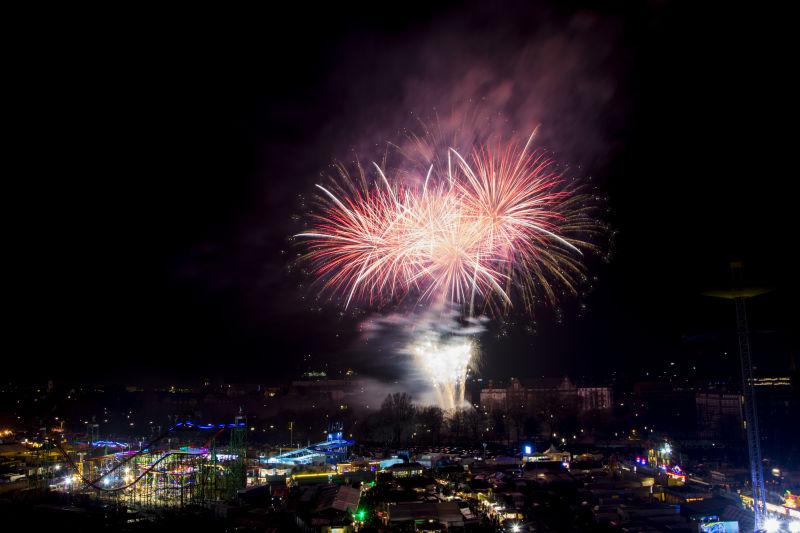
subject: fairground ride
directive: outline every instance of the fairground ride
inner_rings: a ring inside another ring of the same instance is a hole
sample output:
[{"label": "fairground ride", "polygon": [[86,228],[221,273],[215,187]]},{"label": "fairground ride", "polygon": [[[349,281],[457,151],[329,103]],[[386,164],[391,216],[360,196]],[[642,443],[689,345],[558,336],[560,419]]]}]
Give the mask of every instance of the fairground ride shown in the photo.
[{"label": "fairground ride", "polygon": [[[136,450],[131,450],[127,443],[107,441],[93,442],[93,447],[102,453],[77,453],[68,451],[57,441],[52,442],[55,449],[64,457],[69,468],[53,479],[49,488],[58,492],[73,494],[86,494],[105,500],[137,507],[173,507],[234,499],[238,491],[246,486],[246,423],[243,417],[237,417],[234,423],[212,424],[199,424],[188,420],[179,422]],[[218,448],[217,441],[227,431],[229,437],[226,445]],[[186,442],[203,445],[198,446],[186,445],[172,446],[173,440],[179,444]]]}]

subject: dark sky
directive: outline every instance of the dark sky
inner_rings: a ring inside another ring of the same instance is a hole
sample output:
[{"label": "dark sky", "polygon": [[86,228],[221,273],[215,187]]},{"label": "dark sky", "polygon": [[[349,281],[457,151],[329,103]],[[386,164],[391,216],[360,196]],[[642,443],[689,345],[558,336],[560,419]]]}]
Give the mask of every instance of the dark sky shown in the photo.
[{"label": "dark sky", "polygon": [[12,156],[22,164],[6,176],[8,332],[4,360],[11,361],[10,379],[72,379],[153,382],[209,377],[259,382],[296,375],[308,353],[313,364],[349,365],[356,322],[331,304],[316,303],[301,275],[286,270],[297,250],[287,237],[298,230],[301,201],[332,160],[375,149],[388,132],[413,124],[410,113],[430,114],[433,106],[470,96],[469,75],[479,72],[476,96],[507,79],[513,88],[512,120],[520,129],[541,121],[543,141],[608,196],[609,221],[616,232],[609,262],[594,260],[592,289],[578,301],[565,301],[561,320],[549,309],[536,310],[535,335],[529,335],[525,317],[514,317],[505,337],[496,339],[497,326],[483,339],[485,376],[630,373],[668,358],[714,360],[733,334],[733,309],[699,296],[704,289],[728,284],[728,260],[743,257],[749,278],[776,290],[751,306],[756,353],[780,371],[798,354],[797,222],[794,209],[796,96],[788,29],[779,13],[722,11],[658,1],[615,8],[603,3],[528,4],[445,3],[435,7],[402,2],[387,13],[376,8],[311,8],[309,4],[260,14],[176,13],[107,13],[101,25],[75,12],[47,20],[22,18],[5,77],[15,97],[5,99],[11,116]]}]

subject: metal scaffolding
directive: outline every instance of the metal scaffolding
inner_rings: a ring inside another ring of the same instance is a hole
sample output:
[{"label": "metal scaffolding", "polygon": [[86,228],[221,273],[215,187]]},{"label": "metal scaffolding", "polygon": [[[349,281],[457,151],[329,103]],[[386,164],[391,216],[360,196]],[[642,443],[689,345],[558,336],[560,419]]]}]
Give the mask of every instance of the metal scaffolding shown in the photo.
[{"label": "metal scaffolding", "polygon": [[756,400],[754,385],[753,371],[745,300],[766,293],[769,289],[757,288],[742,288],[742,262],[732,262],[731,267],[734,284],[740,287],[725,291],[717,291],[705,293],[709,296],[731,300],[735,302],[737,325],[737,331],[741,370],[745,420],[750,464],[750,468],[755,524],[756,530],[761,529],[766,518],[766,495],[764,482]]},{"label": "metal scaffolding", "polygon": [[[135,451],[130,449],[127,443],[92,442],[95,453],[79,454],[74,450],[67,450],[61,443],[54,444],[69,466],[60,475],[52,478],[50,488],[59,492],[75,495],[88,495],[109,502],[139,509],[178,508],[188,505],[201,505],[235,499],[238,491],[246,486],[246,423],[243,417],[237,417],[236,422],[229,424],[197,424],[188,421],[179,423]],[[217,440],[226,432],[230,435],[226,446],[219,447]],[[173,446],[173,441],[178,441],[178,447]],[[118,451],[107,453],[110,448]]]}]

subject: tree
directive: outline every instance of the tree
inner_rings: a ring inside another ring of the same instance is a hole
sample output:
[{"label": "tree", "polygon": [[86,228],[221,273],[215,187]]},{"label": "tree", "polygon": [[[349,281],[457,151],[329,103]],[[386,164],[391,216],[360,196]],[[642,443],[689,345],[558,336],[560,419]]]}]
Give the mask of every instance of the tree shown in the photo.
[{"label": "tree", "polygon": [[507,412],[507,416],[514,430],[513,432],[516,443],[518,445],[521,437],[525,429],[525,421],[529,415],[527,410],[521,404],[515,404],[510,406]]},{"label": "tree", "polygon": [[565,433],[572,434],[577,430],[578,424],[578,410],[577,399],[569,395],[562,394],[556,391],[547,391],[537,395],[534,400],[534,411],[540,422],[540,426],[546,435],[550,436],[554,433]]},{"label": "tree", "polygon": [[421,427],[421,432],[430,436],[430,441],[434,443],[438,442],[441,431],[444,421],[444,414],[441,408],[434,406],[427,406],[418,409],[417,416],[417,420]]},{"label": "tree", "polygon": [[464,410],[460,409],[455,409],[451,414],[447,422],[448,431],[449,431],[451,435],[457,442],[461,437],[464,430]]},{"label": "tree", "polygon": [[507,414],[503,411],[499,409],[496,409],[491,412],[491,418],[495,434],[500,438],[506,441],[507,446],[509,443],[509,427],[507,423]]},{"label": "tree", "polygon": [[486,418],[483,412],[474,408],[470,408],[465,411],[465,422],[470,431],[472,438],[477,442],[479,439],[481,434],[486,427]]},{"label": "tree", "polygon": [[591,409],[580,414],[579,419],[579,431],[583,430],[582,433],[588,433],[596,436],[607,437],[613,433],[611,422],[611,414],[610,410],[595,409]]},{"label": "tree", "polygon": [[398,443],[402,442],[403,436],[413,425],[416,409],[411,400],[411,396],[405,393],[388,394],[381,406],[380,412],[387,425],[391,428],[394,442]]},{"label": "tree", "polygon": [[364,418],[358,426],[358,440],[365,441],[388,443],[392,438],[392,431],[380,412],[372,412]]}]

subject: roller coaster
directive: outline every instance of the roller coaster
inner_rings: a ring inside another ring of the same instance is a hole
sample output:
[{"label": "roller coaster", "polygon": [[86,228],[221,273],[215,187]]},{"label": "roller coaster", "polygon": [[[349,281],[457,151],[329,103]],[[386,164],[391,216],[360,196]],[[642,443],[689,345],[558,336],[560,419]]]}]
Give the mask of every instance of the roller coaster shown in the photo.
[{"label": "roller coaster", "polygon": [[[65,459],[68,467],[65,476],[54,479],[51,489],[72,494],[87,494],[98,498],[141,507],[172,507],[234,499],[238,490],[246,485],[245,445],[246,427],[243,417],[238,417],[234,423],[220,424],[200,424],[187,420],[179,422],[134,451],[125,443],[113,441],[97,441],[89,443],[93,449],[105,448],[106,453],[86,457],[86,453],[69,452],[57,441],[52,442],[55,448]],[[197,442],[199,434],[210,433],[201,447],[182,446],[177,448],[171,448],[172,436],[179,436],[178,432],[196,432],[192,441]],[[226,446],[218,452],[216,445],[217,439],[225,430],[231,433]],[[122,450],[108,453],[109,448]],[[161,446],[166,438],[168,443],[166,447]]]}]

